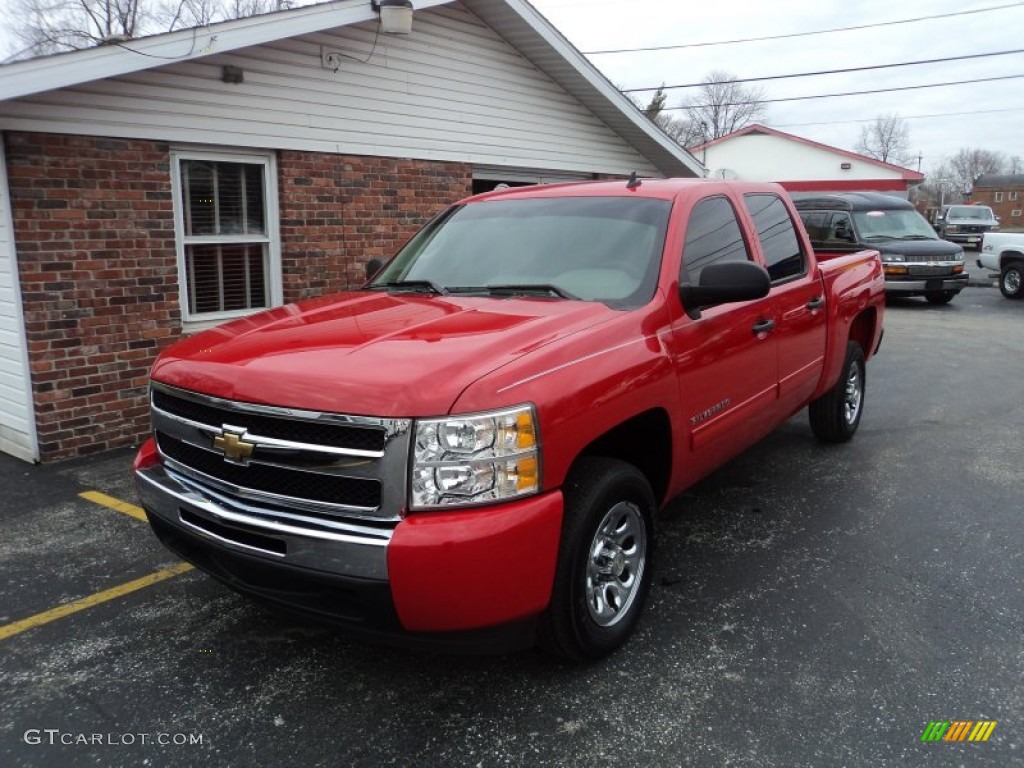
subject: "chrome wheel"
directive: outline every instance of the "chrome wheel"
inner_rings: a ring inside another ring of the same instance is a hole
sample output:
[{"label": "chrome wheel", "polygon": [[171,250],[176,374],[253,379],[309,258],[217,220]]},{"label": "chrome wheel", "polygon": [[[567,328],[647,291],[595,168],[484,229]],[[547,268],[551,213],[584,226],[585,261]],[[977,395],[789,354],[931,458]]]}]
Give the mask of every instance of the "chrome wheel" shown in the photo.
[{"label": "chrome wheel", "polygon": [[646,563],[647,547],[647,532],[643,516],[638,506],[631,502],[622,501],[615,504],[605,515],[598,527],[589,549],[585,578],[585,597],[590,616],[598,626],[612,627],[626,616],[639,591]]},{"label": "chrome wheel", "polygon": [[1019,269],[1011,269],[1006,270],[1003,278],[1004,288],[1004,293],[1016,295],[1020,293],[1022,288],[1022,276]]},{"label": "chrome wheel", "polygon": [[856,423],[859,416],[863,398],[863,368],[859,365],[851,365],[845,386],[844,417],[848,426]]}]

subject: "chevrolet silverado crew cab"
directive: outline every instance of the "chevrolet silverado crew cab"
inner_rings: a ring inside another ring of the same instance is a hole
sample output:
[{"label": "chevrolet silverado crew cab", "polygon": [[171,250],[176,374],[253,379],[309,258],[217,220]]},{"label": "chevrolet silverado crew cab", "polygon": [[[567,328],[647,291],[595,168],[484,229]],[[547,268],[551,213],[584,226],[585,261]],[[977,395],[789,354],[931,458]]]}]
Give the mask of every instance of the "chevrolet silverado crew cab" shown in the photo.
[{"label": "chevrolet silverado crew cab", "polygon": [[982,205],[947,205],[942,208],[936,220],[936,230],[940,237],[950,241],[963,244],[969,247],[979,247],[983,237],[986,233],[994,231],[998,228],[998,221],[990,207]]},{"label": "chevrolet silverado crew cab", "polygon": [[777,185],[690,179],[537,186],[489,193],[454,204],[426,225],[362,289],[269,310],[184,339],[161,354],[151,372],[153,437],[142,446],[134,464],[139,492],[153,529],[166,546],[236,590],[266,605],[339,623],[376,637],[489,650],[539,643],[566,658],[596,658],[619,646],[634,628],[652,583],[656,512],[668,501],[809,405],[810,425],[821,440],[840,443],[854,436],[864,408],[865,362],[878,348],[882,333],[884,281],[877,251],[815,257],[786,193]]},{"label": "chevrolet silverado crew cab", "polygon": [[966,272],[963,247],[939,238],[923,216],[905,199],[886,194],[857,192],[811,195],[796,195],[794,203],[802,219],[814,248],[822,251],[849,252],[865,248],[874,248],[880,252],[885,276],[886,293],[897,296],[923,296],[933,304],[947,304],[968,284],[969,276]]},{"label": "chevrolet silverado crew cab", "polygon": [[985,235],[980,248],[979,257],[976,262],[979,267],[991,270],[999,273],[999,287],[1004,297],[1015,299],[1024,298],[1024,232],[1009,232],[1005,233],[989,233]]}]

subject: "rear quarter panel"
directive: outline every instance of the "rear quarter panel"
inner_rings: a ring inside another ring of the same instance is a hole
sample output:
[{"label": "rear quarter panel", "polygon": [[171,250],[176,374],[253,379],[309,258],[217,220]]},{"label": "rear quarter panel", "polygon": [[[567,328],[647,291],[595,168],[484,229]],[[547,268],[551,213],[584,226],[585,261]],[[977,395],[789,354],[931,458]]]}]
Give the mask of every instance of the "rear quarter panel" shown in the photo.
[{"label": "rear quarter panel", "polygon": [[817,253],[819,263],[826,290],[828,318],[828,341],[821,382],[814,396],[819,396],[832,387],[838,379],[845,360],[847,342],[854,339],[860,343],[867,359],[873,355],[881,339],[885,304],[885,285],[879,251],[865,250],[850,254],[823,252]]}]

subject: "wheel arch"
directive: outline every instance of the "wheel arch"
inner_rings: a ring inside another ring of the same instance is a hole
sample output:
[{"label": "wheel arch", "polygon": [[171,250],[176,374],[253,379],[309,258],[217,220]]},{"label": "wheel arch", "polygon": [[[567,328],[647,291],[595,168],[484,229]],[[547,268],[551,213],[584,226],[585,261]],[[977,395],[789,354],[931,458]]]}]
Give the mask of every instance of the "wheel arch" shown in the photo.
[{"label": "wheel arch", "polygon": [[670,482],[673,454],[671,420],[664,408],[654,408],[635,415],[611,428],[587,444],[574,459],[573,466],[584,456],[600,456],[619,459],[636,466],[647,479],[659,504],[664,502]]},{"label": "wheel arch", "polygon": [[1024,252],[1012,250],[1000,252],[999,259],[1000,271],[1007,266],[1007,264],[1019,261],[1024,262]]},{"label": "wheel arch", "polygon": [[878,313],[876,307],[868,307],[858,314],[851,323],[849,328],[848,341],[854,341],[858,343],[863,351],[866,359],[876,351],[873,347],[878,324]]}]

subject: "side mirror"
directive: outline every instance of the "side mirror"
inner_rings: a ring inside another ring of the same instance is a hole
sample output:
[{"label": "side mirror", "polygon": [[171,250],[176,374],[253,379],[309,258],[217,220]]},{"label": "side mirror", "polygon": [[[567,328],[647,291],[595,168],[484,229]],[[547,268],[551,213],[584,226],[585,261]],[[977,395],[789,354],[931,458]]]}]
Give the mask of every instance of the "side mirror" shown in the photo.
[{"label": "side mirror", "polygon": [[371,280],[384,266],[384,260],[377,258],[373,258],[366,263],[365,268],[365,275],[367,281]]},{"label": "side mirror", "polygon": [[681,301],[688,317],[695,320],[701,317],[701,309],[719,304],[753,300],[767,296],[770,290],[770,278],[766,268],[749,261],[734,261],[708,265],[701,272],[698,286],[682,284],[678,290]]}]

